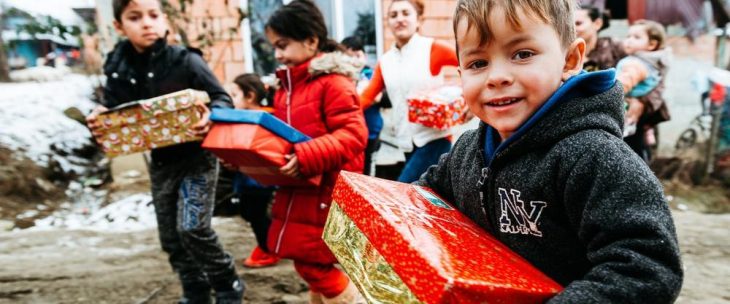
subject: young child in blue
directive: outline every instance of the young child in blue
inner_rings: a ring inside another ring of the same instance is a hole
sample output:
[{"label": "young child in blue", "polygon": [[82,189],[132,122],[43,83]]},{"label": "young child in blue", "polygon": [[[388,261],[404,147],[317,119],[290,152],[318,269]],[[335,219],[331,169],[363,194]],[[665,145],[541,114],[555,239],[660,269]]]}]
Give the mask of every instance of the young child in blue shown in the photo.
[{"label": "young child in blue", "polygon": [[[228,170],[236,171],[233,180],[233,189],[234,195],[233,199],[237,201],[241,216],[250,223],[258,244],[247,258],[243,260],[243,267],[256,268],[272,266],[279,262],[279,258],[272,254],[267,247],[267,236],[271,223],[271,217],[267,214],[273,198],[275,187],[269,187],[261,185],[251,178],[240,172],[234,167],[225,166]],[[257,74],[244,74],[238,76],[234,79],[231,93],[234,109],[260,110],[273,113],[272,106],[267,98],[271,94]]]},{"label": "young child in blue", "polygon": [[623,41],[624,48],[628,56],[620,60],[617,65],[617,79],[621,82],[626,96],[627,110],[624,133],[626,143],[647,162],[651,159],[649,145],[646,141],[645,134],[653,134],[653,130],[649,130],[652,126],[648,120],[647,113],[655,112],[660,106],[653,103],[644,103],[638,99],[652,94],[658,96],[651,99],[660,99],[662,92],[654,93],[663,83],[663,78],[666,74],[670,52],[665,47],[665,34],[663,26],[657,22],[646,20],[638,20],[629,28],[628,37]]},{"label": "young child in blue", "polygon": [[[217,176],[217,159],[201,148],[200,142],[192,142],[152,150],[149,167],[153,199],[162,249],[169,254],[169,262],[182,283],[183,295],[179,303],[211,303],[211,289],[215,289],[216,303],[241,303],[244,289],[243,283],[237,276],[232,258],[222,247],[211,225]],[[127,102],[155,97],[189,88],[206,91],[211,98],[211,107],[231,108],[230,98],[211,72],[198,51],[166,44],[167,22],[159,0],[114,0],[112,4],[115,18],[114,25],[118,33],[128,39],[119,42],[108,56],[104,66],[107,82],[104,90],[103,105],[96,108],[87,118],[88,125],[95,133],[100,126],[96,116],[105,110]],[[210,127],[209,115],[211,111],[201,102],[196,100],[196,105],[202,114],[200,122],[190,128],[192,133],[204,135]]]},{"label": "young child in blue", "polygon": [[[376,103],[363,111],[368,130],[368,140],[365,152],[363,174],[368,175],[372,175],[374,167],[373,159],[374,153],[378,150],[380,143],[379,139],[380,133],[383,127],[383,119],[380,110],[380,104]],[[364,51],[363,42],[357,37],[352,36],[344,38],[341,43],[346,49],[346,54],[362,61],[364,65],[361,71],[359,80],[356,86],[358,90],[358,94],[361,94],[367,84],[373,76],[373,69],[365,64],[367,59]]]},{"label": "young child in blue", "polygon": [[622,142],[623,93],[613,70],[591,73],[582,72],[586,43],[575,35],[573,16],[575,0],[510,1],[506,0],[459,0],[454,17],[454,25],[464,97],[472,112],[482,121],[478,129],[469,131],[459,138],[452,151],[442,156],[438,164],[430,168],[417,183],[431,188],[489,233],[565,288],[547,303],[672,303],[679,293],[683,275],[674,225],[660,183],[646,165]]}]

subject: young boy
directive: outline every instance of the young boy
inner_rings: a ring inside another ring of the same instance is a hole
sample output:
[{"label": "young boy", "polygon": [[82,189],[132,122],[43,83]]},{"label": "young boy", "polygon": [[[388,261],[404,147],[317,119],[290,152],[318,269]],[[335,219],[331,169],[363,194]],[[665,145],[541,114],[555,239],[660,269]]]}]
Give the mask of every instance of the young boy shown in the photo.
[{"label": "young boy", "polygon": [[549,303],[671,303],[678,296],[683,276],[674,226],[659,183],[647,166],[622,141],[623,110],[622,89],[616,82],[613,70],[593,73],[581,73],[586,43],[575,36],[573,17],[574,0],[509,1],[505,0],[459,0],[454,18],[454,25],[464,96],[472,112],[483,121],[478,129],[464,133],[451,152],[442,156],[439,164],[430,168],[417,183],[432,188],[480,226],[566,288]]},{"label": "young boy", "polygon": [[[199,142],[193,142],[152,150],[150,168],[151,187],[158,225],[159,237],[163,250],[169,254],[169,261],[182,282],[183,297],[179,303],[210,303],[211,288],[216,291],[216,303],[241,303],[244,286],[237,276],[231,256],[224,251],[211,224],[217,174],[216,159],[201,148]],[[166,44],[167,22],[159,0],[113,0],[114,25],[119,34],[129,39],[119,42],[108,57],[103,69],[107,77],[103,105],[94,110],[87,118],[89,126],[95,133],[99,126],[96,116],[105,110],[126,102],[154,97],[189,88],[206,91],[211,99],[211,107],[232,107],[230,98],[211,72],[199,54],[193,50]],[[190,129],[194,134],[206,134],[209,128],[209,110],[203,103],[197,102],[203,119]]]}]

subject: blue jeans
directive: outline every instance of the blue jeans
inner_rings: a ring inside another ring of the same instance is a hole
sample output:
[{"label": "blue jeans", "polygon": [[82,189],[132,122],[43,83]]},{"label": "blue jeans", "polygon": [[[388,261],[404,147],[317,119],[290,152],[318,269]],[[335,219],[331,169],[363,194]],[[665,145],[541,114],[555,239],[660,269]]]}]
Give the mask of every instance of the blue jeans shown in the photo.
[{"label": "blue jeans", "polygon": [[431,166],[437,164],[441,155],[450,151],[452,144],[447,138],[442,138],[430,142],[421,147],[417,147],[410,153],[406,153],[406,164],[398,179],[399,182],[410,183],[418,180],[423,173]]}]

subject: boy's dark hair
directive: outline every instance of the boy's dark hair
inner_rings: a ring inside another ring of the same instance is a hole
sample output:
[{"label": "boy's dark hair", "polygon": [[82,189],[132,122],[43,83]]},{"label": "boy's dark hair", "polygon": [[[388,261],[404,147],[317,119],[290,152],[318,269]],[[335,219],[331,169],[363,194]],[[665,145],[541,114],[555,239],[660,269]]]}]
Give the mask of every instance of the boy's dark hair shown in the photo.
[{"label": "boy's dark hair", "polygon": [[289,38],[298,41],[302,41],[314,37],[318,38],[318,50],[325,52],[343,51],[343,47],[335,41],[328,38],[328,31],[322,13],[314,3],[310,0],[295,0],[280,8],[273,13],[265,25],[266,30],[271,30],[281,36]]},{"label": "boy's dark hair", "polygon": [[244,96],[250,92],[253,92],[255,95],[255,103],[260,106],[270,106],[263,101],[269,96],[269,91],[258,75],[252,73],[248,73],[237,76],[233,81],[243,92]]},{"label": "boy's dark hair", "polygon": [[586,10],[591,21],[595,21],[599,18],[603,20],[602,26],[599,30],[599,32],[609,27],[610,23],[611,16],[609,11],[603,10],[593,5],[580,5],[580,10]]},{"label": "boy's dark hair", "polygon": [[664,48],[666,36],[665,31],[663,25],[657,22],[649,20],[638,20],[631,25],[639,25],[643,26],[645,30],[650,41],[654,41],[657,43],[655,49],[651,51],[659,50]]},{"label": "boy's dark hair", "polygon": [[[113,15],[114,17],[117,22],[121,22],[121,16],[124,10],[129,4],[131,2],[135,0],[112,0]],[[162,2],[159,2],[161,6],[162,6]]]},{"label": "boy's dark hair", "polygon": [[574,19],[574,11],[577,4],[575,0],[459,0],[457,4],[453,19],[453,28],[455,35],[459,23],[462,18],[466,18],[468,26],[468,28],[477,30],[482,45],[489,43],[490,39],[493,35],[490,30],[490,26],[503,26],[489,24],[489,17],[493,10],[498,7],[502,8],[510,25],[516,28],[521,28],[517,18],[520,11],[528,16],[533,17],[553,27],[560,38],[562,47],[567,48],[576,38]]},{"label": "boy's dark hair", "polygon": [[344,38],[341,42],[341,44],[346,48],[355,51],[364,51],[364,47],[361,39],[355,36],[351,36]]},{"label": "boy's dark hair", "polygon": [[124,10],[129,4],[129,3],[134,0],[113,0],[112,2],[113,14],[114,17],[117,22],[121,22],[121,16]]}]

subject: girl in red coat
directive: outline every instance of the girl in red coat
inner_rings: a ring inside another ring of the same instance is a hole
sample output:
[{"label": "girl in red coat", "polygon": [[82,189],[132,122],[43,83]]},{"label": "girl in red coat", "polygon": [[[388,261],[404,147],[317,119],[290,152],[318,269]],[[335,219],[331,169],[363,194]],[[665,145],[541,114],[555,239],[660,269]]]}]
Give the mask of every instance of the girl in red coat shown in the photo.
[{"label": "girl in red coat", "polygon": [[323,175],[321,185],[317,187],[282,187],[277,191],[272,212],[273,221],[269,231],[268,248],[280,257],[292,259],[297,272],[309,284],[312,303],[360,303],[362,299],[357,290],[346,275],[334,266],[337,261],[323,241],[321,236],[330,205],[332,189],[340,170],[363,172],[363,153],[367,140],[367,130],[352,78],[358,77],[360,68],[354,60],[339,52],[337,43],[327,38],[327,30],[321,11],[310,1],[293,1],[272,14],[266,25],[266,35],[275,49],[275,58],[286,67],[276,72],[281,85],[274,98],[274,115],[313,139],[296,145],[291,154],[287,156],[288,163],[279,169],[285,175],[296,177]]}]

